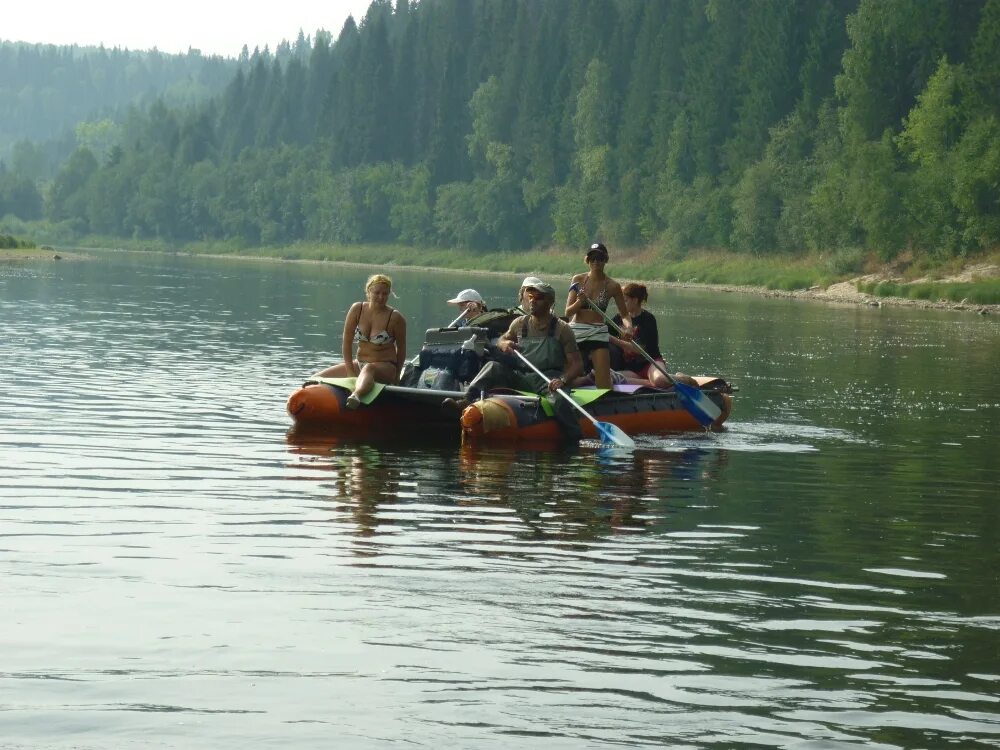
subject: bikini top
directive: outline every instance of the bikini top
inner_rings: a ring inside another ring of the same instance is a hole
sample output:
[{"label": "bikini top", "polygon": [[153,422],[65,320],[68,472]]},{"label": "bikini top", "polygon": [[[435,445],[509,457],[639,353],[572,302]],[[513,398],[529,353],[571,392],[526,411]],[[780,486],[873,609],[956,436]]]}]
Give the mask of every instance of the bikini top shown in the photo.
[{"label": "bikini top", "polygon": [[[607,279],[605,282],[598,296],[594,301],[595,303],[601,310],[606,312],[610,301],[610,297],[608,293]],[[587,274],[584,280],[584,289],[589,279],[589,274]]]},{"label": "bikini top", "polygon": [[[369,343],[375,345],[383,345],[395,342],[395,339],[388,331],[388,325],[394,311],[391,307],[389,315],[386,321],[386,330],[379,333],[374,336],[365,336],[361,330],[360,325],[360,314],[359,317],[359,325],[356,326],[355,333],[355,341]],[[363,313],[365,303],[363,301],[361,312]]]}]

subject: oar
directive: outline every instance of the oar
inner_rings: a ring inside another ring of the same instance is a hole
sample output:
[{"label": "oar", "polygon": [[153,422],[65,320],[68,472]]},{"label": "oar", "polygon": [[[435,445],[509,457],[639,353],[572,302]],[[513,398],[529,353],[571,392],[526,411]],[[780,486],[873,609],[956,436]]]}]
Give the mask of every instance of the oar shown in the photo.
[{"label": "oar", "polygon": [[[589,421],[593,423],[603,443],[612,443],[620,447],[635,448],[635,442],[619,428],[613,424],[599,421],[573,400],[571,396],[562,389],[557,389],[556,392],[565,399],[575,408],[583,414]],[[517,349],[512,349],[519,359],[547,383],[550,379],[533,364]]]},{"label": "oar", "polygon": [[[634,339],[632,343],[642,356],[654,367],[663,374],[674,387],[684,408],[704,427],[708,427],[716,421],[721,415],[721,409],[704,393],[699,389],[684,383],[679,382],[668,373],[665,368],[653,359]],[[622,329],[597,305],[588,296],[587,301],[590,307],[601,315],[604,320],[621,336],[625,335]]]}]

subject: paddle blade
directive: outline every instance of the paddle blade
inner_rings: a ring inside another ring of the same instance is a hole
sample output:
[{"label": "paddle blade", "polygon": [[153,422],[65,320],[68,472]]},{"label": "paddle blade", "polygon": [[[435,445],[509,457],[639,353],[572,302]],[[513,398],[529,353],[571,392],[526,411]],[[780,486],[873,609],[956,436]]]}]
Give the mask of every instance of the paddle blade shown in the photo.
[{"label": "paddle blade", "polygon": [[675,389],[684,408],[703,426],[708,427],[721,416],[721,409],[704,393],[699,389],[680,382],[674,382]]},{"label": "paddle blade", "polygon": [[626,448],[635,448],[635,443],[630,437],[614,424],[605,422],[595,421],[595,425],[603,443],[609,443]]}]

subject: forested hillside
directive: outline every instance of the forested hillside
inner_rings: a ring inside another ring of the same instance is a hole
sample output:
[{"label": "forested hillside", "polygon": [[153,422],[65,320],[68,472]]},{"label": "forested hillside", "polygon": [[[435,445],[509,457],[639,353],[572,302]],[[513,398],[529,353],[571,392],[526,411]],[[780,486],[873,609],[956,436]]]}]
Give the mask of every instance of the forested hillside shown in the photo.
[{"label": "forested hillside", "polygon": [[376,0],[359,26],[349,20],[335,41],[319,33],[307,54],[252,57],[217,98],[183,108],[162,101],[127,121],[119,142],[104,156],[82,147],[68,160],[44,196],[45,216],[83,233],[184,241],[236,238],[247,244],[280,244],[303,240],[344,243],[391,242],[491,249],[583,244],[597,237],[616,245],[661,244],[672,248],[719,247],[760,254],[839,248],[874,250],[886,259],[905,249],[958,255],[997,245],[1000,228],[1000,0],[421,0]]},{"label": "forested hillside", "polygon": [[[235,74],[237,61],[216,57],[204,57],[195,51],[182,55],[92,47],[42,45],[0,41],[0,159],[10,161],[15,155],[22,160],[21,170],[33,169],[43,177],[47,154],[58,153],[60,142],[53,146],[47,142],[67,141],[75,145],[74,133],[79,123],[91,124],[95,141],[116,134],[111,125],[122,119],[129,106],[146,107],[159,97],[177,106],[185,106],[206,99],[222,90]],[[25,144],[15,153],[15,144],[29,139],[34,145]]]}]

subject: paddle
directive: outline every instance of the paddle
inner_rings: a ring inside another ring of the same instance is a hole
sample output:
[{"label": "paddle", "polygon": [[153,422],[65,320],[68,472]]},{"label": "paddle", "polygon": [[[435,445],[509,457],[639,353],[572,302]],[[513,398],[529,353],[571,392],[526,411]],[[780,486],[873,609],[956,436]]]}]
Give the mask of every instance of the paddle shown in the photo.
[{"label": "paddle", "polygon": [[[555,391],[593,423],[603,443],[612,443],[618,446],[628,448],[634,448],[635,444],[633,440],[614,424],[598,421],[561,388]],[[550,379],[533,364],[517,349],[512,349],[519,359],[547,383]]]},{"label": "paddle", "polygon": [[[704,393],[699,389],[684,383],[679,382],[672,377],[661,364],[654,360],[634,339],[632,343],[642,356],[654,367],[663,374],[674,387],[682,405],[701,425],[707,428],[721,416],[721,409]],[[625,336],[623,330],[598,306],[587,296],[587,302],[592,309],[600,314],[605,321],[610,326],[621,336]],[[579,291],[578,285],[572,285],[577,288],[573,291]]]}]

